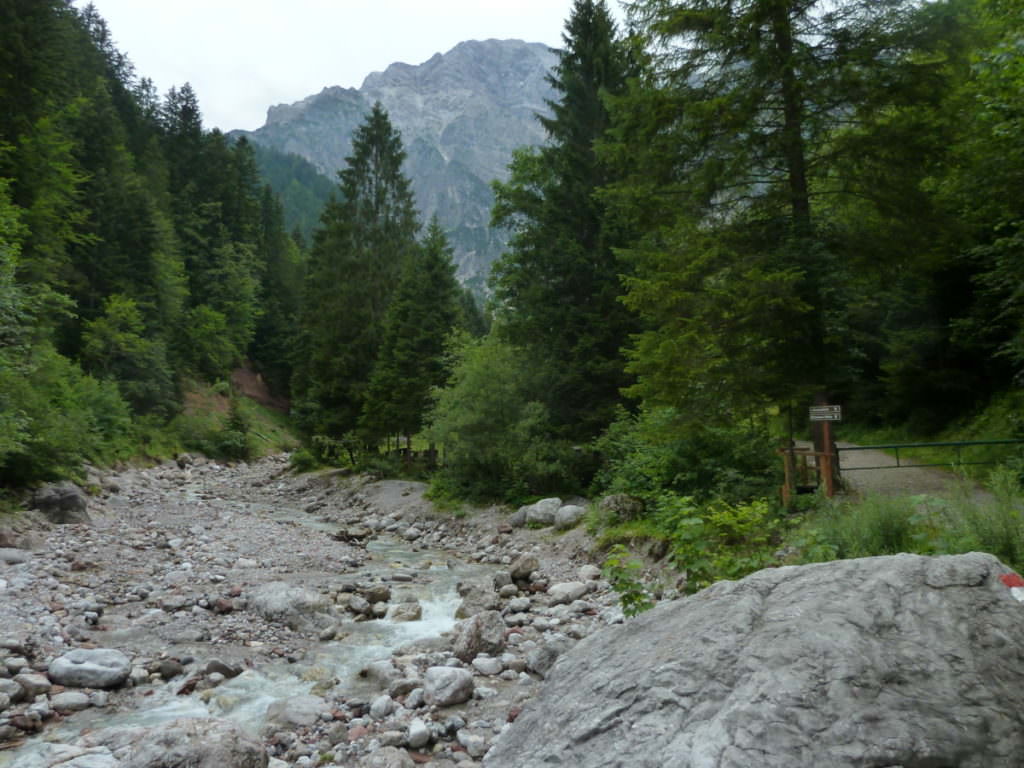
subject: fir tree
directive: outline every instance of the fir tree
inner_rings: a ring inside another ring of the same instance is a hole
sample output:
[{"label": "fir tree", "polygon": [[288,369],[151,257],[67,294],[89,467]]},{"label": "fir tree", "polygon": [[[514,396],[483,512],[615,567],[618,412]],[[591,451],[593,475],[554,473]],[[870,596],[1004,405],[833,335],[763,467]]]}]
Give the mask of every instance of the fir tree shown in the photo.
[{"label": "fir tree", "polygon": [[496,185],[495,223],[512,228],[511,248],[494,267],[493,281],[504,339],[525,349],[539,375],[538,399],[546,405],[555,427],[567,436],[579,439],[593,436],[611,420],[621,387],[627,384],[619,351],[633,327],[631,316],[619,302],[621,269],[612,250],[622,237],[607,228],[602,203],[594,196],[597,189],[610,181],[607,170],[595,154],[595,143],[603,137],[610,121],[603,100],[607,94],[621,92],[632,67],[624,45],[617,40],[615,25],[603,0],[576,0],[563,37],[565,46],[549,80],[560,99],[548,103],[554,116],[541,119],[550,139],[541,149],[518,152],[512,163],[510,181]]},{"label": "fir tree", "polygon": [[432,401],[432,390],[445,384],[448,372],[445,363],[445,344],[458,318],[458,286],[455,280],[450,246],[435,216],[430,224],[424,241],[413,258],[408,261],[387,312],[380,352],[369,384],[361,424],[369,436],[376,437],[398,435],[408,438],[420,431],[426,413]]},{"label": "fir tree", "polygon": [[377,103],[353,137],[353,150],[340,176],[340,200],[326,206],[312,245],[301,326],[302,336],[295,385],[300,400],[298,411],[308,431],[336,437],[354,428],[362,411],[366,388],[381,345],[386,310],[404,264],[416,247],[417,217],[409,182],[401,168],[405,156],[399,133],[393,128],[385,110]]}]

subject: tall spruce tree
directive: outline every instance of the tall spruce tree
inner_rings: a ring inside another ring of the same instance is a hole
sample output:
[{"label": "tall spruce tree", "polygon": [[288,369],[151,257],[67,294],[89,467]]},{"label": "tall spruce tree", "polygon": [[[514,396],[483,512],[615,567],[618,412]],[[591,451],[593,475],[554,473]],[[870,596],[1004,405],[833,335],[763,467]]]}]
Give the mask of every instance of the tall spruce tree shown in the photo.
[{"label": "tall spruce tree", "polygon": [[448,373],[445,362],[445,345],[459,316],[458,289],[450,245],[435,216],[418,251],[408,262],[387,312],[380,352],[368,387],[361,424],[371,438],[394,435],[409,438],[421,430],[425,415],[432,401],[432,391],[445,383]]},{"label": "tall spruce tree", "polygon": [[278,394],[288,395],[292,370],[291,352],[301,304],[304,255],[299,246],[285,229],[283,206],[268,185],[264,187],[261,202],[260,228],[258,240],[258,261],[261,266],[261,305],[263,309],[251,348],[251,355],[273,391]]},{"label": "tall spruce tree", "polygon": [[553,116],[541,118],[549,139],[540,149],[519,151],[514,158],[508,183],[495,183],[494,223],[511,228],[513,234],[509,251],[495,265],[492,278],[502,334],[508,341],[525,349],[539,375],[538,398],[547,406],[555,429],[573,439],[592,437],[611,420],[621,387],[626,383],[620,351],[634,325],[631,317],[619,301],[621,268],[612,252],[622,236],[607,227],[602,203],[594,196],[597,189],[610,181],[607,168],[598,158],[594,148],[610,124],[603,97],[623,90],[631,69],[626,47],[617,39],[616,26],[603,0],[575,0],[563,37],[564,47],[548,80],[559,98],[548,103]]},{"label": "tall spruce tree", "polygon": [[362,410],[368,382],[381,345],[386,311],[404,264],[416,248],[417,217],[410,183],[401,168],[405,155],[399,134],[392,126],[385,110],[377,103],[353,136],[353,150],[340,174],[340,199],[326,206],[311,249],[301,327],[302,339],[294,384],[299,416],[309,432],[337,437],[355,428]]}]

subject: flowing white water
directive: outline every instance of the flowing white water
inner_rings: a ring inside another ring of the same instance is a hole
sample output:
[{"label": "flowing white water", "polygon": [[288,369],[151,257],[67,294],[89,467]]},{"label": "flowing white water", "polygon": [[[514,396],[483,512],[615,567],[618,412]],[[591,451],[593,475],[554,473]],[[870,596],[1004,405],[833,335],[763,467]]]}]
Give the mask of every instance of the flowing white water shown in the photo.
[{"label": "flowing white water", "polygon": [[48,768],[59,748],[54,745],[72,743],[84,728],[126,728],[151,726],[182,717],[220,717],[234,720],[253,735],[260,731],[268,707],[275,701],[310,692],[319,678],[335,678],[342,690],[358,695],[370,692],[358,681],[358,672],[371,662],[387,658],[398,648],[417,640],[435,637],[455,626],[454,615],[460,601],[455,588],[458,582],[487,577],[494,567],[452,562],[446,553],[427,550],[413,551],[402,541],[382,537],[370,541],[367,548],[374,556],[373,564],[361,574],[386,578],[397,570],[417,574],[413,582],[392,583],[392,603],[415,598],[422,607],[422,619],[410,622],[383,620],[345,623],[340,630],[348,633],[343,639],[319,645],[299,664],[266,665],[245,672],[208,693],[177,696],[181,679],[156,687],[153,694],[139,701],[144,708],[114,713],[95,708],[76,714],[18,748],[0,752],[0,768]]}]

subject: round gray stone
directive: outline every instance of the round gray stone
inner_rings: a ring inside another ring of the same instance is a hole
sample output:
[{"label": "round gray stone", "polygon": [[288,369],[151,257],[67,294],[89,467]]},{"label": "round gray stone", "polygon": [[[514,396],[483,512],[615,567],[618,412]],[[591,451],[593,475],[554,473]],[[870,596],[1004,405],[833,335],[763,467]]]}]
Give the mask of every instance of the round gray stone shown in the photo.
[{"label": "round gray stone", "polygon": [[90,696],[84,692],[78,691],[65,691],[51,697],[50,701],[52,708],[58,712],[71,712],[80,711],[88,708],[91,704]]},{"label": "round gray stone", "polygon": [[471,671],[465,669],[452,667],[431,667],[426,670],[424,678],[425,701],[429,704],[444,707],[466,702],[472,697],[474,688],[473,677]]},{"label": "round gray stone", "polygon": [[131,670],[130,659],[120,651],[112,649],[76,649],[52,661],[47,672],[51,681],[57,684],[70,687],[111,688],[118,687],[126,681]]}]

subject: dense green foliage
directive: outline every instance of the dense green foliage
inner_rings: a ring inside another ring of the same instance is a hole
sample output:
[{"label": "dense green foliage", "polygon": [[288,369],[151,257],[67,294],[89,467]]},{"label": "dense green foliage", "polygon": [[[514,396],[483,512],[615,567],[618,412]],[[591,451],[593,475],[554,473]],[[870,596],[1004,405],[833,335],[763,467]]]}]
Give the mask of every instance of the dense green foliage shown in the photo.
[{"label": "dense green foliage", "polygon": [[290,377],[289,318],[296,314],[303,256],[285,231],[279,202],[261,185],[251,146],[203,129],[197,96],[187,83],[158,99],[150,82],[137,77],[130,62],[114,48],[106,24],[91,5],[80,10],[58,0],[11,0],[0,5],[0,402],[0,479],[10,485],[75,474],[83,460],[110,460],[140,451],[140,442],[181,410],[183,382],[193,377],[210,381],[226,378],[232,366],[248,356],[283,383]]},{"label": "dense green foliage", "polygon": [[400,170],[405,156],[400,136],[378,103],[353,137],[353,150],[340,174],[340,199],[328,204],[314,237],[306,281],[304,310],[301,320],[301,362],[295,380],[299,414],[307,431],[336,438],[355,429],[362,411],[374,365],[380,351],[388,307],[403,268],[416,249],[417,216],[409,181]]},{"label": "dense green foliage", "polygon": [[455,358],[451,383],[441,393],[431,417],[430,436],[445,447],[444,465],[435,478],[435,494],[477,501],[498,498],[513,501],[522,499],[532,494],[563,491],[574,483],[574,453],[569,445],[551,439],[545,405],[532,397],[536,391],[524,354],[492,335],[480,340],[461,339],[453,351]]},{"label": "dense green foliage", "polygon": [[304,158],[293,154],[285,154],[272,148],[253,143],[256,162],[262,177],[280,200],[284,211],[284,223],[288,232],[299,233],[303,242],[310,242],[325,204],[329,201],[336,188],[330,179]]},{"label": "dense green foliage", "polygon": [[[1019,3],[991,0],[800,2],[765,0],[634,0],[626,4],[630,35],[619,39],[602,2],[577,0],[566,24],[565,47],[550,80],[558,96],[544,122],[550,141],[513,157],[509,182],[496,185],[495,223],[512,229],[511,247],[494,269],[494,336],[461,358],[435,412],[435,428],[455,448],[438,480],[439,490],[518,497],[542,493],[554,477],[566,488],[590,478],[592,491],[622,493],[644,504],[632,518],[594,512],[590,518],[605,545],[645,539],[687,574],[687,589],[780,562],[780,552],[807,559],[900,551],[947,552],[980,545],[1018,563],[1019,498],[1004,493],[995,513],[963,505],[936,510],[871,502],[854,514],[790,516],[769,501],[781,479],[772,443],[782,437],[779,414],[801,411],[815,399],[839,404],[861,425],[896,425],[922,438],[1019,386],[1024,356],[1021,215],[1024,20]],[[635,611],[647,605],[647,592],[621,550],[608,563]],[[557,440],[595,437],[590,445],[599,462],[566,462]],[[500,377],[505,410],[487,405]],[[505,437],[498,447],[479,437],[488,433]],[[545,445],[547,474],[536,472]],[[504,495],[487,483],[500,477]]]},{"label": "dense green foliage", "polygon": [[553,116],[540,118],[548,135],[548,142],[539,148],[520,151],[511,162],[509,182],[495,184],[494,224],[511,228],[513,235],[509,252],[495,265],[492,276],[501,338],[523,349],[537,386],[534,397],[546,407],[554,434],[577,440],[593,438],[612,419],[620,390],[627,382],[620,351],[635,323],[619,301],[621,268],[612,250],[623,243],[623,233],[607,223],[603,205],[593,194],[613,178],[595,153],[595,142],[609,127],[609,115],[602,98],[624,90],[631,66],[626,47],[616,39],[615,26],[605,2],[576,1],[566,27],[564,45],[549,81],[559,99],[548,103]]},{"label": "dense green foliage", "polygon": [[449,374],[445,356],[445,345],[458,317],[458,287],[447,240],[435,216],[431,222],[421,247],[409,256],[385,316],[382,343],[368,387],[361,420],[361,429],[370,436],[405,436],[408,442],[421,430],[434,389],[445,384]]}]

